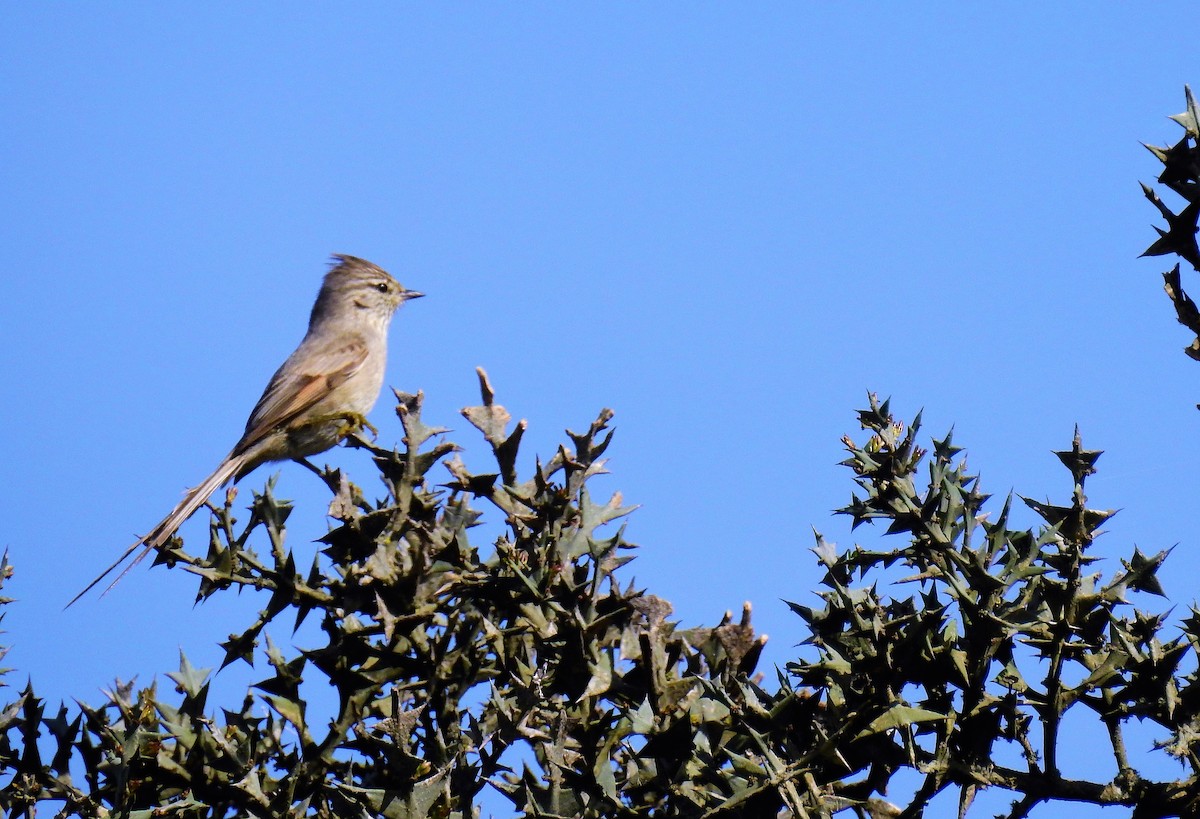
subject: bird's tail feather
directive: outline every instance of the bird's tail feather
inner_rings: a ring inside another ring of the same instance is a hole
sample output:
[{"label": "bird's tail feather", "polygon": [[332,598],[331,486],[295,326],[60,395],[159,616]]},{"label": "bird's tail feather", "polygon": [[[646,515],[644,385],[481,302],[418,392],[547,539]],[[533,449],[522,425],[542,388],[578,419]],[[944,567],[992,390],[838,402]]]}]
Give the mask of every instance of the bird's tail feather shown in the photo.
[{"label": "bird's tail feather", "polygon": [[184,497],[170,513],[146,535],[142,537],[122,553],[118,559],[94,579],[67,604],[66,609],[71,606],[117,568],[139,547],[144,547],[141,553],[123,569],[101,595],[107,594],[130,570],[144,559],[150,552],[166,543],[183,523],[221,486],[238,474],[245,464],[245,456],[240,454],[229,456],[200,484],[186,493]]}]

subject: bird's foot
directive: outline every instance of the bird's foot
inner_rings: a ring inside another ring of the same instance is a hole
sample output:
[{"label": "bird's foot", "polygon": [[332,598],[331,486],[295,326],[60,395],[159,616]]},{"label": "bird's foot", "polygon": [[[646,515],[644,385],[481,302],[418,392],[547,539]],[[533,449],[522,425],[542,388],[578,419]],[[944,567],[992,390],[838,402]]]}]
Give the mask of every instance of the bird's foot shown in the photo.
[{"label": "bird's foot", "polygon": [[318,416],[305,421],[304,427],[321,429],[327,425],[336,423],[335,437],[339,440],[349,437],[363,430],[369,431],[373,441],[378,435],[378,430],[361,413],[353,412],[340,412]]},{"label": "bird's foot", "polygon": [[371,439],[374,440],[378,437],[378,429],[365,418],[361,413],[349,412],[335,415],[333,419],[342,421],[342,425],[338,431],[338,437],[341,438],[365,430],[369,431],[371,435]]}]

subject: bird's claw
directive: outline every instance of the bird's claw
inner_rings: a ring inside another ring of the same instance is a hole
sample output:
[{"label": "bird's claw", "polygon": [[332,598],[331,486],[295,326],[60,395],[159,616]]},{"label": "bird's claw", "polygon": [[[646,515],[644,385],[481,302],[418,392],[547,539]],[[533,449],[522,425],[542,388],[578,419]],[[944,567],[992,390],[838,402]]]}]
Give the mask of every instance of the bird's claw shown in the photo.
[{"label": "bird's claw", "polygon": [[351,412],[338,412],[310,419],[305,422],[305,427],[318,427],[337,422],[335,434],[337,439],[343,439],[362,430],[368,430],[373,441],[378,435],[378,430],[361,413]]},{"label": "bird's claw", "polygon": [[345,437],[351,434],[366,430],[370,432],[372,441],[378,437],[378,429],[372,424],[361,413],[347,412],[336,416],[343,421],[343,425],[339,430],[338,437]]}]

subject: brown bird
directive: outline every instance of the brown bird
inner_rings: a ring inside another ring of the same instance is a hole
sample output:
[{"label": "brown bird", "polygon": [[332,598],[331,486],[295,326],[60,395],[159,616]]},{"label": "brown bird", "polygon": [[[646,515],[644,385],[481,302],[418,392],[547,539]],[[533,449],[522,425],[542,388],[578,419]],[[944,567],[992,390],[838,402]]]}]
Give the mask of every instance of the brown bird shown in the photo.
[{"label": "brown bird", "polygon": [[406,289],[381,268],[360,258],[337,254],[316,298],[305,338],[272,377],[246,423],[245,432],[227,456],[206,479],[190,491],[158,525],[128,548],[120,557],[67,604],[72,605],[142,546],[142,551],[104,591],[109,591],[151,551],[166,544],[180,527],[221,486],[240,479],[263,463],[312,456],[333,447],[349,432],[366,425],[365,416],[377,401],[385,373],[388,327],[398,306],[424,294]]}]

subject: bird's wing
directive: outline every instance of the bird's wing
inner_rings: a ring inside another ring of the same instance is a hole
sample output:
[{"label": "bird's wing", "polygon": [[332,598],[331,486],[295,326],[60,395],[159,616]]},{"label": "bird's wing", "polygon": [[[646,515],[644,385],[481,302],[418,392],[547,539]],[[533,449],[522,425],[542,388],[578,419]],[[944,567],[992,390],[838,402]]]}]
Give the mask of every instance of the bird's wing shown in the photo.
[{"label": "bird's wing", "polygon": [[[262,439],[272,431],[286,424],[318,403],[361,369],[368,356],[368,345],[361,339],[355,338],[325,350],[311,352],[303,357],[313,364],[307,372],[290,366],[296,354],[276,372],[251,414],[243,437],[234,448],[235,453],[244,451]],[[310,372],[317,368],[321,372]]]}]

